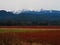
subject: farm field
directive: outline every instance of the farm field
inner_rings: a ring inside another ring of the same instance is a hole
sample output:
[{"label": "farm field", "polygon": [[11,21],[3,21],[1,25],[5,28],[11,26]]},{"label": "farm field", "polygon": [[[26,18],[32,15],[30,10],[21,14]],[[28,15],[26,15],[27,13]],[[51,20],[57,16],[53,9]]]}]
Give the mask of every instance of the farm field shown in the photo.
[{"label": "farm field", "polygon": [[13,27],[14,28],[10,27],[6,28],[8,27],[0,27],[0,45],[60,45],[60,31],[59,27],[57,28],[48,27],[50,28],[45,27],[47,28],[43,27],[39,28],[36,28],[32,27],[34,28],[28,27],[30,28],[26,27],[21,27],[19,28]]}]

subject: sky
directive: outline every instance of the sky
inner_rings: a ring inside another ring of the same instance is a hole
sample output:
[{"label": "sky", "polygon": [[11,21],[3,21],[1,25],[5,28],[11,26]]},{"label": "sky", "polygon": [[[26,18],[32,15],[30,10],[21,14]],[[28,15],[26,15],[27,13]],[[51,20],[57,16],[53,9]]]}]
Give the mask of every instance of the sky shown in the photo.
[{"label": "sky", "polygon": [[14,11],[21,10],[38,10],[42,9],[49,10],[60,10],[60,0],[0,0],[0,10],[10,10]]}]

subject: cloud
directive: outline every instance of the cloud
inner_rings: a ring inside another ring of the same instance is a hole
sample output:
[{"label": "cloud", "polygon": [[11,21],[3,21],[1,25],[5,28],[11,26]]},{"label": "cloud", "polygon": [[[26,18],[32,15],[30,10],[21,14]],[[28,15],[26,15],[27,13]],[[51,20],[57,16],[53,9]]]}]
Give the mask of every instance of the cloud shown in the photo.
[{"label": "cloud", "polygon": [[45,9],[56,9],[60,10],[60,5],[59,7],[60,1],[58,0],[0,0],[0,11],[1,9],[10,10],[17,10],[28,9],[32,10],[30,9],[34,10],[38,10],[42,8]]}]

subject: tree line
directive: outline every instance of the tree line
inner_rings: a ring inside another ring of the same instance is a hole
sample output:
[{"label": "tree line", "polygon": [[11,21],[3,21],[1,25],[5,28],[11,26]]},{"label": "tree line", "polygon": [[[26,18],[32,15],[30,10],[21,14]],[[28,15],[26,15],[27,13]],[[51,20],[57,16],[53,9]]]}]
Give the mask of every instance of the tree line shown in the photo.
[{"label": "tree line", "polygon": [[53,26],[58,25],[59,27],[60,23],[60,11],[54,11],[54,9],[51,13],[49,10],[47,11],[48,10],[44,11],[38,11],[40,12],[34,11],[21,11],[23,12],[16,14],[18,13],[8,12],[4,10],[0,10],[0,26],[46,26],[55,25]]}]

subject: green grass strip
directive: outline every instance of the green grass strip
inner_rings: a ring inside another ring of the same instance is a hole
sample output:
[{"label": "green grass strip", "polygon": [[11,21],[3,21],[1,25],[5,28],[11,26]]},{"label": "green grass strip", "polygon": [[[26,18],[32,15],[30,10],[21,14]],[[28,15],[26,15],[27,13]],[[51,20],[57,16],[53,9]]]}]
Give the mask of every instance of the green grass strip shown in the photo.
[{"label": "green grass strip", "polygon": [[0,28],[0,32],[37,32],[48,31],[56,30],[60,30],[60,29],[39,29],[27,28]]}]

